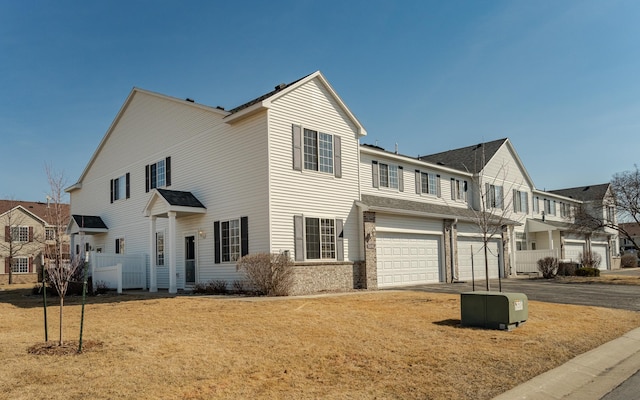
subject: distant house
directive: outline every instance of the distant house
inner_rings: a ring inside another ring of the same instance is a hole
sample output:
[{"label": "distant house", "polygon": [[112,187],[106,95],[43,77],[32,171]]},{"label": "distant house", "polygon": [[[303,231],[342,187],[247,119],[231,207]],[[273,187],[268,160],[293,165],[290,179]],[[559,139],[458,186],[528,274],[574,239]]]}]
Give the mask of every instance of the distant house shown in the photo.
[{"label": "distant house", "polygon": [[136,88],[132,90],[77,182],[66,190],[70,193],[72,218],[68,231],[72,236],[72,249],[107,254],[114,263],[131,255],[143,260],[147,288],[172,292],[213,280],[224,280],[230,285],[244,276],[236,270],[236,261],[246,254],[260,252],[284,253],[295,262],[295,293],[372,289],[485,278],[484,257],[486,253],[490,278],[511,276],[535,267],[535,258],[547,254],[566,258],[561,249],[574,241],[584,246],[617,241],[615,234],[587,238],[570,230],[571,210],[584,204],[583,200],[537,189],[508,138],[420,157],[410,157],[359,142],[367,132],[319,71],[288,84],[280,84],[273,90],[229,111]]},{"label": "distant house", "polygon": [[640,224],[633,222],[626,223],[620,223],[620,228],[629,234],[630,238],[624,237],[626,236],[621,235],[620,240],[621,253],[625,249],[627,249],[631,247],[635,247],[633,241],[636,245],[640,245]]},{"label": "distant house", "polygon": [[[10,274],[13,283],[29,283],[38,281],[38,271],[41,271],[42,263],[47,262],[48,246],[52,245],[56,232],[64,231],[64,227],[56,227],[54,218],[47,203],[9,200],[0,200],[0,225],[4,227],[0,232],[0,255],[4,260],[4,268],[0,269],[0,283],[8,283]],[[61,241],[65,244],[65,253],[69,252],[69,236],[65,234]],[[65,204],[60,208],[68,215],[69,205]]]}]

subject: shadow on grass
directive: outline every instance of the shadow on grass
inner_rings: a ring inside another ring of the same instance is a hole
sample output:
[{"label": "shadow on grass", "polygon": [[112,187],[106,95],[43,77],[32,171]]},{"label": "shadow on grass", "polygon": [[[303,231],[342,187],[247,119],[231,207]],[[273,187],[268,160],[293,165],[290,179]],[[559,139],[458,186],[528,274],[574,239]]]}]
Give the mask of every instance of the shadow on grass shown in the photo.
[{"label": "shadow on grass", "polygon": [[[43,306],[43,295],[41,287],[34,284],[33,286],[20,285],[13,287],[10,285],[4,285],[0,287],[0,303],[6,303],[21,308],[37,308]],[[171,294],[166,291],[159,290],[157,293],[151,293],[147,290],[138,289],[140,290],[128,290],[119,295],[116,291],[110,290],[104,294],[86,295],[85,305],[98,304],[118,303],[126,301],[132,301],[168,298],[191,295],[189,292],[185,293]],[[82,304],[82,295],[68,293],[65,297],[65,306],[78,305]],[[51,288],[47,292],[47,305],[55,307],[59,304],[59,298]]]},{"label": "shadow on grass", "polygon": [[458,328],[462,328],[460,319],[446,319],[444,320],[438,321],[434,321],[433,324],[440,326],[450,326]]}]

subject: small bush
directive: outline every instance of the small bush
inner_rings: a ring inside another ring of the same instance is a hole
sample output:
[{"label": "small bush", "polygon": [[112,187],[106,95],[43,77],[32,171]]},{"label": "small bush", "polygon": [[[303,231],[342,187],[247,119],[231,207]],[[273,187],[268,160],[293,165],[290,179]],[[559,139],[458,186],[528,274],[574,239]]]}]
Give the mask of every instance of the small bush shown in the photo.
[{"label": "small bush", "polygon": [[537,261],[538,266],[538,270],[542,273],[543,278],[548,279],[554,278],[557,273],[558,269],[558,259],[554,257],[546,257]]},{"label": "small bush", "polygon": [[201,282],[195,284],[193,289],[193,293],[202,294],[225,294],[228,292],[227,287],[227,282],[223,280],[212,280],[205,283],[199,283]]},{"label": "small bush", "polygon": [[626,268],[634,268],[638,267],[638,259],[636,255],[637,254],[623,254],[621,258],[621,267]]},{"label": "small bush", "polygon": [[284,254],[256,253],[242,257],[237,263],[237,269],[244,272],[248,282],[253,286],[257,293],[269,296],[284,296],[288,295],[293,284],[293,264],[289,257]]},{"label": "small bush", "polygon": [[587,277],[599,277],[600,275],[600,270],[596,268],[588,267],[581,267],[583,268],[578,268],[576,271],[576,276]]},{"label": "small bush", "polygon": [[603,258],[598,253],[594,253],[590,251],[588,251],[579,254],[579,261],[582,266],[586,268],[591,268],[598,269]]},{"label": "small bush", "polygon": [[559,262],[557,275],[560,276],[575,276],[578,265],[577,263],[565,262]]},{"label": "small bush", "polygon": [[234,280],[232,283],[232,291],[239,294],[244,293],[246,292],[245,283],[244,281],[240,280]]},{"label": "small bush", "polygon": [[96,284],[95,294],[103,294],[107,293],[110,288],[109,287],[107,283],[103,281],[97,281]]}]

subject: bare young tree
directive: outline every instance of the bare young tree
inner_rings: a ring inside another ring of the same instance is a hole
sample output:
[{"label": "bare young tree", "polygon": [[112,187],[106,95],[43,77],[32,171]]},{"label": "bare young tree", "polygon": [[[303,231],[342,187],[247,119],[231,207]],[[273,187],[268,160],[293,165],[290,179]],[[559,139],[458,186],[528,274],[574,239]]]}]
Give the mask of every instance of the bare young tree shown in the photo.
[{"label": "bare young tree", "polygon": [[45,168],[49,185],[50,192],[48,196],[49,204],[48,211],[48,219],[53,226],[53,237],[48,238],[54,242],[46,247],[46,254],[48,261],[46,272],[48,276],[48,281],[53,285],[57,292],[60,300],[59,321],[59,345],[63,346],[63,332],[64,300],[70,283],[72,278],[83,264],[83,261],[79,256],[69,260],[68,253],[69,251],[64,244],[63,240],[67,224],[69,220],[68,210],[63,201],[65,182],[64,174],[54,171],[49,164]]},{"label": "bare young tree", "polygon": [[0,220],[4,223],[4,229],[0,231],[0,254],[3,254],[5,258],[5,270],[8,270],[8,283],[13,285],[13,275],[15,266],[15,262],[19,256],[31,256],[34,250],[34,242],[37,238],[34,237],[34,230],[24,210],[19,206],[20,202],[12,199],[7,201],[9,202],[8,209]]}]

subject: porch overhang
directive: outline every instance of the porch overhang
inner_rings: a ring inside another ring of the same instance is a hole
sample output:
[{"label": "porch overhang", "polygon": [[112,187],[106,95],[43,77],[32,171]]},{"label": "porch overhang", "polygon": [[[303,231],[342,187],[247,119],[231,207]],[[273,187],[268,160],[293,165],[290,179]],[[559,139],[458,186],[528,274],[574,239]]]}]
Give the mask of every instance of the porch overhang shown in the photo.
[{"label": "porch overhang", "polygon": [[154,217],[167,218],[172,213],[178,218],[184,216],[196,214],[203,214],[207,212],[206,208],[191,192],[162,189],[153,189],[144,209],[144,215],[147,217]]},{"label": "porch overhang", "polygon": [[92,235],[93,234],[99,234],[108,232],[108,228],[104,222],[101,217],[97,216],[85,215],[72,215],[72,216],[67,227],[67,233],[71,235],[81,233]]}]

